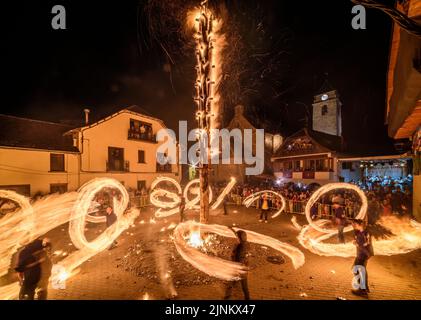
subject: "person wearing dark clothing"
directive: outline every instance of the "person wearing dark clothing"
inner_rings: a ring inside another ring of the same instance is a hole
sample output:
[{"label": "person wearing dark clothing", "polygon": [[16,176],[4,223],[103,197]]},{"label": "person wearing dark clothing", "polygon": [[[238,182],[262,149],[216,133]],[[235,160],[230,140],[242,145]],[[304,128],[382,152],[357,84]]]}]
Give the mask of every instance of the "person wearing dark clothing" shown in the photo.
[{"label": "person wearing dark clothing", "polygon": [[338,239],[339,243],[345,243],[344,233],[343,231],[345,227],[346,223],[346,217],[345,212],[343,207],[337,203],[335,203],[334,202],[333,207],[335,214],[336,222],[338,229]]},{"label": "person wearing dark clothing", "polygon": [[51,247],[50,241],[47,238],[43,239],[37,239],[25,246],[19,254],[17,265],[14,270],[18,273],[19,280],[21,287],[19,294],[19,300],[34,300],[36,288],[41,288],[41,294],[38,295],[38,299],[46,299],[47,295],[48,280],[51,273],[51,269],[52,265],[49,259],[47,250]]},{"label": "person wearing dark clothing", "polygon": [[[109,205],[106,209],[106,224],[107,228],[113,225],[117,220],[117,216],[114,212],[113,208],[110,206]],[[118,241],[114,241],[109,248],[109,250],[110,250],[116,247],[118,243],[116,242]]]},{"label": "person wearing dark clothing", "polygon": [[223,201],[223,207],[224,215],[228,215],[227,207],[228,203],[228,200],[226,196]]},{"label": "person wearing dark clothing", "polygon": [[356,295],[366,295],[369,291],[368,279],[367,266],[368,259],[374,255],[374,252],[371,240],[371,236],[366,228],[365,229],[364,221],[360,220],[354,220],[352,224],[354,231],[354,242],[357,251],[356,258],[354,261],[354,266],[362,266],[364,269],[364,285],[362,285],[357,289],[353,289],[352,293]]},{"label": "person wearing dark clothing", "polygon": [[318,208],[316,204],[312,206],[310,210],[310,215],[312,220],[316,219],[318,215]]},{"label": "person wearing dark clothing", "polygon": [[180,222],[184,222],[186,220],[185,211],[185,200],[184,196],[180,195],[180,200],[181,198],[179,206],[180,219]]},{"label": "person wearing dark clothing", "polygon": [[47,300],[48,293],[48,289],[49,281],[51,276],[53,264],[51,260],[51,245],[48,245],[44,247],[44,251],[42,255],[41,262],[41,276],[39,281],[38,286],[39,289],[37,294],[38,296],[38,300]]},{"label": "person wearing dark clothing", "polygon": [[367,211],[368,223],[370,225],[374,225],[377,221],[379,218],[379,214],[380,206],[378,202],[374,196],[371,196],[368,201],[368,207]]},{"label": "person wearing dark clothing", "polygon": [[[236,232],[239,242],[234,249],[231,257],[232,261],[238,262],[243,264],[247,266],[248,264],[248,247],[247,236],[246,232],[240,230]],[[250,300],[249,290],[248,287],[247,274],[242,277],[242,279],[238,281],[231,281],[227,283],[224,299],[226,300],[230,298],[232,293],[233,288],[239,283],[241,283],[241,285],[245,300]]]}]

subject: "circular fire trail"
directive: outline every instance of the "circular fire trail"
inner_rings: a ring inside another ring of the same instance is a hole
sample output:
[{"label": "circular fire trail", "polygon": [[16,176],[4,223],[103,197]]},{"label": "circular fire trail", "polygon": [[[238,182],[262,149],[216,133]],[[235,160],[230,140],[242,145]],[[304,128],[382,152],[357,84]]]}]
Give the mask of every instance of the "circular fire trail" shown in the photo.
[{"label": "circular fire trail", "polygon": [[[330,229],[324,228],[318,224],[314,223],[311,217],[311,209],[312,207],[322,195],[333,190],[339,189],[343,189],[355,191],[359,196],[362,202],[360,210],[355,219],[359,219],[363,220],[366,216],[367,208],[367,199],[365,194],[360,188],[355,185],[347,183],[331,183],[321,187],[314,192],[308,201],[305,208],[305,214],[308,221],[311,227],[320,232],[325,233],[337,233],[337,230]],[[352,226],[344,228],[344,232],[352,231]]]},{"label": "circular fire trail", "polygon": [[1,276],[7,273],[10,262],[10,257],[23,245],[33,239],[33,235],[32,231],[34,227],[33,214],[33,209],[27,197],[25,197],[13,191],[5,190],[0,190],[0,198],[11,200],[20,207],[20,215],[13,212],[8,214],[0,220],[0,276]]},{"label": "circular fire trail", "polygon": [[281,199],[282,205],[280,209],[272,215],[272,219],[277,217],[285,210],[286,206],[286,201],[284,197],[281,194],[271,190],[265,190],[263,191],[257,192],[249,196],[245,199],[244,199],[243,203],[247,208],[250,207],[253,203],[259,199],[261,194],[265,194],[269,193],[274,195]]},{"label": "circular fire trail", "polygon": [[174,243],[179,254],[189,263],[199,270],[209,275],[223,280],[232,281],[239,280],[248,270],[246,266],[240,263],[230,261],[216,257],[209,256],[196,249],[203,245],[200,234],[209,233],[217,234],[224,237],[237,238],[233,231],[241,230],[247,233],[247,241],[265,246],[270,247],[288,256],[292,261],[294,268],[299,268],[304,264],[305,260],[304,254],[297,248],[286,243],[281,242],[274,238],[251,231],[238,228],[230,228],[226,226],[202,224],[191,221],[187,221],[178,225],[174,232]]},{"label": "circular fire trail", "polygon": [[[191,187],[195,184],[201,185],[200,184],[200,179],[194,179],[189,182],[185,187],[183,195],[186,200],[186,209],[200,210],[200,205],[198,205],[201,196],[199,187],[195,188]],[[211,188],[209,185],[209,203],[211,203],[213,199],[213,193]],[[193,200],[188,200],[188,196],[189,192],[197,196],[192,199]]]},{"label": "circular fire trail", "polygon": [[[78,272],[77,268],[86,261],[111,245],[118,236],[131,225],[139,214],[138,210],[125,211],[128,201],[128,194],[124,187],[116,180],[107,178],[99,178],[90,181],[80,188],[79,193],[72,192],[61,195],[52,195],[39,200],[31,206],[26,198],[9,191],[0,191],[0,197],[10,199],[20,205],[20,209],[7,215],[0,220],[0,275],[7,274],[12,256],[18,249],[51,230],[65,223],[70,221],[69,230],[70,236],[74,244],[79,250],[72,253],[58,263],[61,271],[52,277],[51,282],[57,280],[62,281],[74,275]],[[93,242],[88,242],[84,234],[85,223],[89,220],[89,210],[95,194],[104,188],[114,188],[120,191],[123,198],[119,201],[114,201],[114,210],[118,217],[117,222],[107,229]],[[20,287],[18,281],[10,284],[0,287],[0,299],[15,299],[18,295]]]},{"label": "circular fire trail", "polygon": [[[155,217],[160,218],[167,217],[178,213],[179,211],[178,204],[179,206],[181,200],[179,195],[182,193],[182,189],[179,183],[174,179],[166,177],[159,177],[154,180],[151,186],[150,202],[155,206],[159,208],[155,213]],[[193,186],[200,183],[200,179],[194,179],[189,182],[184,189],[183,195],[186,201],[185,205],[186,209],[199,210],[200,195],[199,188]],[[231,177],[231,180],[220,194],[211,208],[214,210],[221,204],[224,199],[236,184],[236,179]],[[175,186],[178,192],[178,194],[161,188],[154,189],[162,182],[168,182]],[[211,187],[209,187],[209,199],[212,203],[213,195]],[[196,196],[192,199],[188,199],[189,193],[190,193]],[[168,201],[164,201],[159,198],[166,197]],[[162,210],[164,209],[170,209],[168,210]]]},{"label": "circular fire trail", "polygon": [[[355,245],[350,242],[343,244],[337,244],[322,242],[331,238],[337,234],[336,230],[329,229],[325,226],[330,222],[326,220],[312,221],[310,214],[310,209],[315,203],[324,193],[337,189],[345,189],[357,191],[363,203],[356,219],[365,219],[367,212],[367,200],[363,191],[354,185],[343,183],[333,183],[324,186],[317,190],[308,201],[305,210],[307,220],[309,224],[302,227],[300,234],[297,238],[302,246],[312,252],[321,256],[328,256],[351,257],[356,255]],[[390,232],[390,235],[380,239],[372,239],[375,255],[382,255],[389,256],[393,255],[404,254],[421,248],[421,224],[413,220],[394,217],[394,215],[380,218],[378,224]],[[349,231],[353,228],[351,226],[344,229],[344,231]]]}]

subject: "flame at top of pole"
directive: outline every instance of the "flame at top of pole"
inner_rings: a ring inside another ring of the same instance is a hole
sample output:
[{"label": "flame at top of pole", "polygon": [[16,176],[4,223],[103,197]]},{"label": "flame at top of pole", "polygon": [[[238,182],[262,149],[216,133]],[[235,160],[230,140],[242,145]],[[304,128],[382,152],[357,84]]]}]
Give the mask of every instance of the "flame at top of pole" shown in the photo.
[{"label": "flame at top of pole", "polygon": [[207,129],[216,128],[220,125],[220,96],[218,92],[218,87],[221,80],[222,68],[222,50],[225,45],[225,36],[221,33],[222,19],[218,19],[207,5],[207,1],[202,1],[199,7],[188,12],[188,27],[194,28],[194,37],[196,44],[195,48],[197,77],[195,82],[196,94],[195,99],[198,106],[198,110],[196,117],[199,122],[199,128],[203,123],[207,123]]}]

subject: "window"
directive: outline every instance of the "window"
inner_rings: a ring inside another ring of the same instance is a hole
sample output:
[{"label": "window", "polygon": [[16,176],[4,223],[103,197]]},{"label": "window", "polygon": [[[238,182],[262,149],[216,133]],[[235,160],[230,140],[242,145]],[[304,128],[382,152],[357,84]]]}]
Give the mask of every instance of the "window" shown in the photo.
[{"label": "window", "polygon": [[141,180],[137,181],[137,190],[141,191],[144,190],[146,191],[146,181],[144,180]]},{"label": "window", "polygon": [[285,170],[292,170],[293,168],[293,162],[291,161],[288,161],[284,162],[283,166]]},{"label": "window", "polygon": [[141,140],[155,142],[152,128],[152,124],[144,122],[138,120],[130,119],[130,126],[128,134],[128,139]]},{"label": "window", "polygon": [[328,113],[328,109],[327,105],[323,105],[321,111],[321,115],[323,116],[327,114]]},{"label": "window", "polygon": [[145,151],[143,150],[138,150],[138,163],[145,163]]},{"label": "window", "polygon": [[53,172],[63,172],[65,171],[64,154],[50,154],[50,171]]},{"label": "window", "polygon": [[328,160],[326,159],[317,159],[316,162],[316,171],[317,171],[321,172],[319,171],[325,172],[323,171],[328,171],[329,167],[328,169]]},{"label": "window", "polygon": [[14,191],[22,195],[30,197],[30,186],[29,184],[27,185],[0,185],[0,190],[9,190]]},{"label": "window", "polygon": [[68,185],[65,183],[59,183],[57,184],[50,184],[50,193],[57,193],[61,194],[66,193],[68,189]]},{"label": "window", "polygon": [[108,147],[108,159],[106,162],[107,171],[123,171],[128,172],[129,170],[129,162],[124,160],[124,148],[110,147]]},{"label": "window", "polygon": [[303,168],[307,171],[315,171],[315,167],[316,161],[314,160],[305,160],[304,163],[305,168]]},{"label": "window", "polygon": [[345,170],[352,170],[353,166],[352,167],[352,162],[342,162],[342,169]]}]

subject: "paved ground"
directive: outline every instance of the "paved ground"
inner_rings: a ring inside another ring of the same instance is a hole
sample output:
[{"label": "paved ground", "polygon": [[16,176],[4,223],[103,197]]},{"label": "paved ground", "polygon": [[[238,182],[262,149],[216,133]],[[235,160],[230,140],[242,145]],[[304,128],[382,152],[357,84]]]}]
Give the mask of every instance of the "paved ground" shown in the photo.
[{"label": "paved ground", "polygon": [[[118,248],[100,253],[82,265],[79,274],[68,280],[66,290],[50,290],[50,299],[142,299],[146,297],[153,299],[166,299],[170,296],[169,286],[173,285],[178,295],[177,299],[221,299],[224,294],[224,282],[208,277],[185,262],[178,256],[170,237],[171,231],[159,232],[162,228],[176,221],[176,217],[158,221],[154,225],[147,222],[154,212],[150,209],[143,211],[133,227],[120,236]],[[300,246],[296,238],[298,232],[290,223],[291,215],[285,214],[265,224],[259,223],[256,210],[232,206],[228,216],[211,216],[211,223],[230,225],[234,223],[238,226],[268,235],[296,246],[302,250],[306,258],[305,265],[296,271],[287,257],[281,265],[267,262],[259,252],[265,251],[265,248],[254,248],[254,254],[250,260],[253,267],[249,275],[249,286],[252,299],[361,299],[350,294],[352,258],[320,257],[309,252]],[[377,256],[370,259],[368,266],[371,286],[370,299],[421,299],[421,250],[404,255],[388,257]],[[51,232],[49,236],[56,240],[56,249],[73,250],[67,231],[67,225]],[[105,226],[91,226],[87,233],[92,237]],[[169,283],[159,279],[162,272],[169,271],[172,275]],[[242,299],[241,291],[238,287],[233,294],[233,299]],[[298,223],[305,224],[304,216],[297,216]],[[269,249],[267,255],[280,255],[275,251]],[[253,259],[260,259],[258,264],[253,263]],[[189,217],[193,218],[198,214],[190,213]],[[146,224],[141,224],[142,219]]]}]

